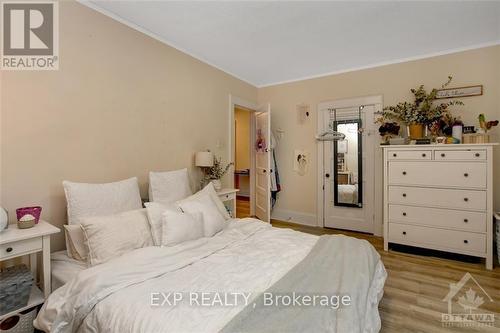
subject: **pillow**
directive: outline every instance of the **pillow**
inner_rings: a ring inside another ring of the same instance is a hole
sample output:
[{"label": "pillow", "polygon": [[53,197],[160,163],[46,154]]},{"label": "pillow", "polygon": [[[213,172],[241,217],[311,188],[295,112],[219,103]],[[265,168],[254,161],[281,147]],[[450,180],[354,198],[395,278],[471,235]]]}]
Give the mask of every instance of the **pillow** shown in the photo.
[{"label": "pillow", "polygon": [[67,181],[63,181],[63,185],[67,202],[68,224],[79,224],[81,219],[85,217],[105,215],[109,215],[142,208],[142,205],[137,178],[133,177],[128,179],[116,182],[100,184],[76,183]]},{"label": "pillow", "polygon": [[88,260],[91,266],[103,263],[111,259],[136,249],[144,247],[151,246],[153,242],[146,212],[146,209],[140,209],[113,215],[88,217],[81,220],[81,226],[83,230],[85,241],[88,247]]},{"label": "pillow", "polygon": [[210,237],[214,235],[223,229],[225,223],[225,219],[221,214],[215,202],[210,194],[206,193],[198,193],[194,195],[183,200],[177,202],[177,203],[184,213],[194,214],[198,213],[202,213],[203,218],[204,230],[204,237]]},{"label": "pillow", "polygon": [[164,203],[173,203],[192,195],[192,191],[189,184],[189,179],[187,169],[185,168],[180,170],[164,172],[149,172],[149,201]]},{"label": "pillow", "polygon": [[212,198],[217,206],[218,209],[221,214],[224,218],[226,220],[231,218],[225,206],[218,196],[212,183],[210,181],[202,190],[194,194],[193,197],[195,197],[199,195],[209,194]]},{"label": "pillow", "polygon": [[201,212],[198,212],[193,214],[178,212],[167,210],[162,215],[162,240],[161,244],[165,246],[172,246],[186,241],[198,239],[204,237],[204,233],[203,216]]},{"label": "pillow", "polygon": [[163,204],[155,202],[147,202],[143,205],[145,205],[153,239],[155,245],[160,246],[162,243],[162,215],[165,211],[169,211],[178,213],[182,213],[179,207],[174,204]]},{"label": "pillow", "polygon": [[77,224],[78,225],[64,225],[66,241],[66,245],[68,256],[74,259],[82,261],[86,261],[88,254],[88,249],[85,244],[83,232],[81,225]]}]

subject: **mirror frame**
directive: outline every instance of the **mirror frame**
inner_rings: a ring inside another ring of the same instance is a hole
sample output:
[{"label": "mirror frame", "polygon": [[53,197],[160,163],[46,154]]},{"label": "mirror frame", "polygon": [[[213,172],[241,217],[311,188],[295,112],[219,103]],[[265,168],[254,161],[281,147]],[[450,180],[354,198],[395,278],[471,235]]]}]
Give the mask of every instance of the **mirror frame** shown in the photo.
[{"label": "mirror frame", "polygon": [[358,204],[339,202],[338,197],[338,141],[334,141],[333,147],[334,149],[334,157],[333,170],[334,180],[333,184],[334,188],[334,205],[337,206],[361,208],[363,207],[363,179],[362,156],[362,131],[360,131],[361,127],[361,119],[348,119],[350,120],[333,121],[333,130],[337,132],[339,124],[347,124],[356,123],[358,126]]}]

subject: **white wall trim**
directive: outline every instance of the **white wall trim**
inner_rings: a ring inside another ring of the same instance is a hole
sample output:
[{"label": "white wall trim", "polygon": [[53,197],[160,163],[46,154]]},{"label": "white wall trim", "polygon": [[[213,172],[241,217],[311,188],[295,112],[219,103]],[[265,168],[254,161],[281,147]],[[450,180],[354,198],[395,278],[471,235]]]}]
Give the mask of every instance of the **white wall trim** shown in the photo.
[{"label": "white wall trim", "polygon": [[250,81],[224,69],[212,63],[204,58],[189,51],[162,37],[146,28],[130,21],[122,17],[116,13],[109,10],[101,7],[97,4],[91,0],[75,0],[85,6],[92,9],[117,21],[148,36],[161,42],[204,63],[221,71],[233,77],[253,86],[254,87],[258,86],[255,84],[250,82]]},{"label": "white wall trim", "polygon": [[285,84],[294,83],[301,81],[319,78],[346,73],[363,70],[395,64],[419,60],[462,52],[483,48],[500,45],[500,40],[494,40],[494,41],[457,48],[441,51],[414,56],[374,63],[362,66],[358,66],[340,70],[323,73],[287,80],[279,81],[271,83],[256,85],[257,88],[262,88]]},{"label": "white wall trim", "polygon": [[308,213],[287,210],[277,209],[273,209],[271,217],[272,219],[304,225],[311,226],[317,226],[317,215]]}]

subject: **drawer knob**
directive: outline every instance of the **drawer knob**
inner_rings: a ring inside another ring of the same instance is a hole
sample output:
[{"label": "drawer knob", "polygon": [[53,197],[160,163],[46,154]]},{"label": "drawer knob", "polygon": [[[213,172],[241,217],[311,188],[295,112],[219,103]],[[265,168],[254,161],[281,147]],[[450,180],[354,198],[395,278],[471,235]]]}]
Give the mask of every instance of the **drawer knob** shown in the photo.
[{"label": "drawer knob", "polygon": [[422,157],[426,157],[426,154],[424,153],[423,152]]},{"label": "drawer knob", "polygon": [[468,244],[468,240],[464,240],[464,243],[467,244]]},{"label": "drawer knob", "polygon": [[468,177],[470,175],[468,173],[464,173],[464,177]]},{"label": "drawer knob", "polygon": [[480,153],[475,153],[475,157],[480,157]]},{"label": "drawer knob", "polygon": [[467,202],[468,202],[469,199],[468,198],[464,198],[464,201]]},{"label": "drawer knob", "polygon": [[402,213],[403,216],[407,216],[407,213],[405,212]]},{"label": "drawer knob", "polygon": [[395,153],[393,153],[393,157],[397,157],[397,154]]},{"label": "drawer knob", "polygon": [[7,249],[6,247],[6,252],[10,253],[11,251],[12,253],[13,249],[12,247],[8,247]]},{"label": "drawer knob", "polygon": [[402,234],[405,235],[406,235],[406,231],[403,231]]},{"label": "drawer knob", "polygon": [[265,169],[263,169],[262,172],[265,173],[268,171]]},{"label": "drawer knob", "polygon": [[441,153],[441,157],[445,157],[446,156],[445,153]]},{"label": "drawer knob", "polygon": [[464,221],[464,223],[468,223],[468,219],[466,218],[462,221]]},{"label": "drawer knob", "polygon": [[402,174],[405,175],[408,173],[405,171],[403,171]]},{"label": "drawer knob", "polygon": [[402,196],[405,197],[407,196],[406,193],[403,193]]}]

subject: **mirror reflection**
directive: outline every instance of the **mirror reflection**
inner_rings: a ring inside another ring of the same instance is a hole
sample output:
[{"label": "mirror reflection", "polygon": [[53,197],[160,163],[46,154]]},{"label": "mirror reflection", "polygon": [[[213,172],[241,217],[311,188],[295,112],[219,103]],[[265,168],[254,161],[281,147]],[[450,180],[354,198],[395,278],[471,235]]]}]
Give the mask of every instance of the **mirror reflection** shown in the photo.
[{"label": "mirror reflection", "polygon": [[335,142],[334,147],[334,156],[337,156],[334,160],[334,204],[337,206],[343,206],[362,207],[362,174],[361,170],[362,158],[361,154],[362,150],[361,144],[362,142],[362,136],[359,130],[360,126],[359,119],[352,120],[334,121],[334,130],[342,133],[346,136],[344,140]]}]

